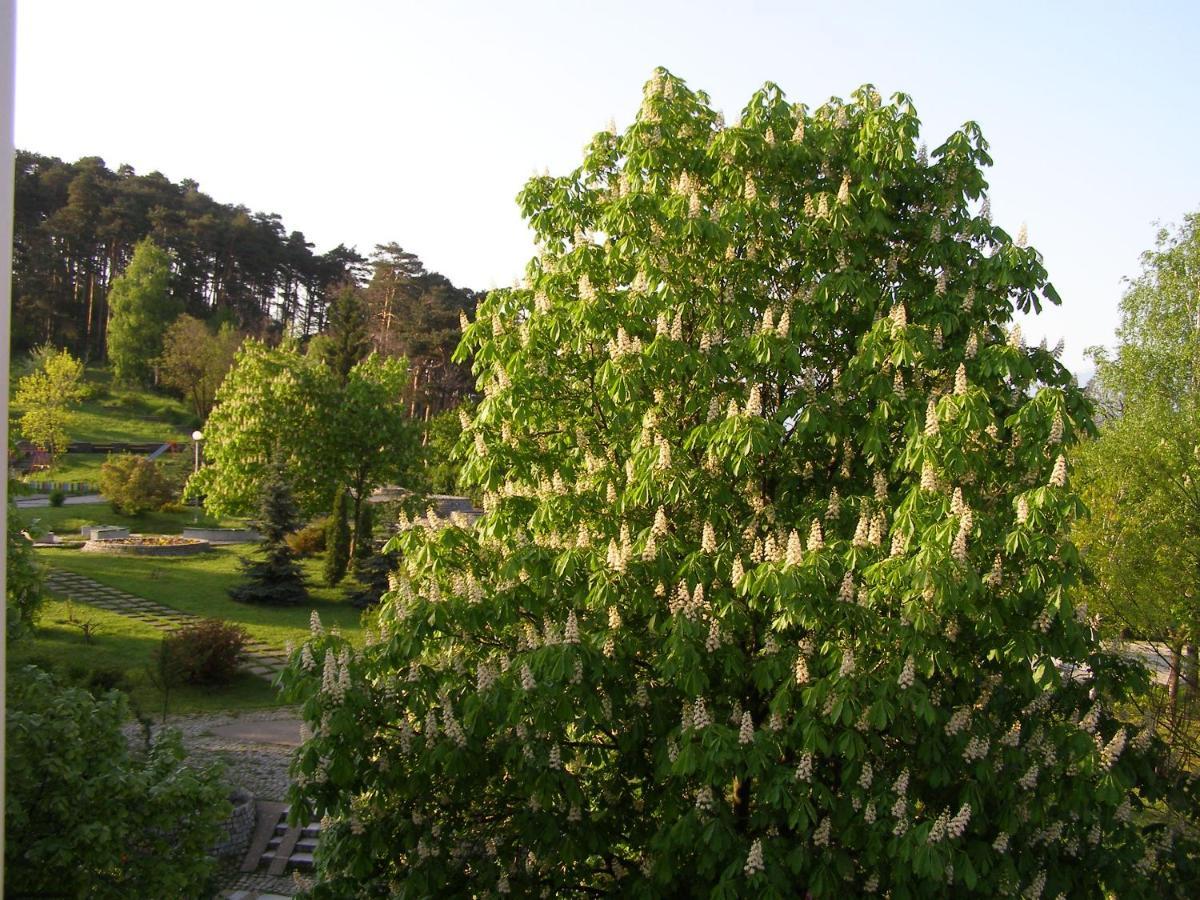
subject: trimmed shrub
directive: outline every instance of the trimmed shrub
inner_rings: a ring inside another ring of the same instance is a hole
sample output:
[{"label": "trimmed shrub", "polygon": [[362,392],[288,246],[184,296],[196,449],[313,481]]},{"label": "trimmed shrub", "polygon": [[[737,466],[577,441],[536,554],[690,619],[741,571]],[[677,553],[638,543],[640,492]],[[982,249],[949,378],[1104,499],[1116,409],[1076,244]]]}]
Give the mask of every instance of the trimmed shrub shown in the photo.
[{"label": "trimmed shrub", "polygon": [[101,468],[100,479],[100,491],[107,497],[114,511],[129,516],[139,516],[146,512],[159,510],[172,499],[173,494],[171,486],[163,476],[156,462],[145,457],[122,455],[105,462]]},{"label": "trimmed shrub", "polygon": [[327,525],[326,536],[326,553],[323,573],[325,582],[331,586],[338,584],[345,575],[349,563],[351,534],[348,521],[347,498],[345,491],[339,491],[335,498],[333,511]]},{"label": "trimmed shrub", "polygon": [[228,684],[235,676],[248,636],[242,627],[217,619],[208,619],[188,626],[165,639],[159,653],[168,653],[183,683],[198,685]]},{"label": "trimmed shrub", "polygon": [[48,497],[49,506],[56,508],[62,507],[66,499],[66,495],[64,491],[56,488],[50,491]]},{"label": "trimmed shrub", "polygon": [[297,556],[303,558],[311,557],[326,551],[326,532],[329,520],[323,517],[314,520],[303,528],[287,536],[286,543]]}]

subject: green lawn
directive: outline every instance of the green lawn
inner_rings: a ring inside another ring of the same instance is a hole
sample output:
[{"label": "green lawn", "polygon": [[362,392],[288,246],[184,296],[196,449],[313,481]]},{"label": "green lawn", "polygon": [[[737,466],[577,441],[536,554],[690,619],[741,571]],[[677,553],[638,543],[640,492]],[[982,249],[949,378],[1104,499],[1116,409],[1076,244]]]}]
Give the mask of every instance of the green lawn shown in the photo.
[{"label": "green lawn", "polygon": [[138,517],[130,517],[114,512],[108,503],[72,504],[59,507],[43,507],[18,509],[18,519],[26,529],[34,524],[40,532],[51,531],[60,536],[77,535],[83,526],[103,524],[129,527],[134,533],[161,534],[179,534],[183,528],[194,525],[235,527],[245,524],[239,520],[215,519],[195,507],[177,512],[151,512]]},{"label": "green lawn", "polygon": [[[72,604],[56,599],[48,599],[43,608],[40,626],[32,639],[8,643],[8,663],[10,667],[30,663],[54,670],[70,681],[85,681],[90,674],[98,671],[117,681],[117,686],[129,693],[132,706],[146,714],[156,716],[162,712],[162,695],[150,680],[148,672],[154,651],[162,641],[162,633],[145,623],[82,604]],[[264,679],[242,673],[229,686],[179,687],[172,690],[169,700],[169,713],[176,714],[250,709],[279,705],[275,689]],[[89,643],[78,623],[92,622],[97,628]]]},{"label": "green lawn", "polygon": [[276,647],[282,647],[290,640],[298,644],[308,634],[310,610],[317,609],[326,628],[335,626],[355,643],[361,640],[360,611],[343,600],[341,588],[318,587],[321,565],[320,559],[304,560],[311,587],[311,602],[301,607],[279,608],[253,606],[234,602],[226,593],[228,588],[241,580],[237,559],[253,549],[246,544],[218,548],[201,556],[177,558],[143,558],[110,556],[63,549],[44,549],[37,552],[44,563],[80,574],[115,588],[194,614],[237,622],[252,635]]}]

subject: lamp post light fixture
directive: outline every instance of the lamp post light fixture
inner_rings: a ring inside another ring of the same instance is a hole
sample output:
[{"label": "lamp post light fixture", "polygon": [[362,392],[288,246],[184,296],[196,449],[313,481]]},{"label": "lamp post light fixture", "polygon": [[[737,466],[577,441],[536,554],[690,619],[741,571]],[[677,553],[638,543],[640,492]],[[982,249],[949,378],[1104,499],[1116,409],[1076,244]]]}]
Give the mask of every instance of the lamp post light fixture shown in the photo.
[{"label": "lamp post light fixture", "polygon": [[204,437],[201,431],[195,429],[191,436],[194,443],[194,472],[198,472],[200,464],[200,443]]}]

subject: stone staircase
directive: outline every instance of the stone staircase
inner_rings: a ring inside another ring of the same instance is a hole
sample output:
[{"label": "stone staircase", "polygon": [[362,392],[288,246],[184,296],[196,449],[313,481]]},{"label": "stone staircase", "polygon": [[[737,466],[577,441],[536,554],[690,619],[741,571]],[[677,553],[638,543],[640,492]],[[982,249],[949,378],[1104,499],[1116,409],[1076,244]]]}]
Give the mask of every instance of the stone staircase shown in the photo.
[{"label": "stone staircase", "polygon": [[311,871],[313,867],[313,858],[321,827],[317,821],[298,826],[289,826],[286,819],[290,808],[287,804],[261,801],[257,805],[257,826],[241,866],[242,873],[259,872],[265,867],[267,876],[280,877],[291,871]]}]

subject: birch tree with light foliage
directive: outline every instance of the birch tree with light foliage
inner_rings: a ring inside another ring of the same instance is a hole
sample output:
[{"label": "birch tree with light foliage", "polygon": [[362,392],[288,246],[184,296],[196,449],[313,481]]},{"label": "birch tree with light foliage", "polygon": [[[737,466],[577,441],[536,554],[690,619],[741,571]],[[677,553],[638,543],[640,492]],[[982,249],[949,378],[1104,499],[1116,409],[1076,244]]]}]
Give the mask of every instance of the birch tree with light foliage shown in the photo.
[{"label": "birch tree with light foliage", "polygon": [[[319,627],[294,655],[283,680],[312,732],[293,761],[295,816],[325,816],[315,896],[861,896],[1133,896],[1173,878],[1186,843],[1139,827],[1140,808],[1159,799],[1151,735],[1126,729],[1110,712],[1139,673],[1103,652],[1070,600],[1081,563],[1065,533],[1080,510],[1063,449],[1092,427],[1089,405],[1053,353],[1025,347],[1012,316],[1058,301],[1037,252],[989,221],[985,141],[971,122],[928,153],[909,97],[884,101],[871,86],[811,110],[767,83],[728,124],[702,94],[660,68],[631,126],[595,135],[578,170],[531,178],[519,198],[540,247],[520,285],[491,292],[465,330],[459,357],[472,358],[483,399],[464,429],[464,478],[486,501],[477,525],[424,518],[392,540],[403,563],[361,649]],[[1056,664],[1088,666],[1086,679],[1064,680]]]}]

